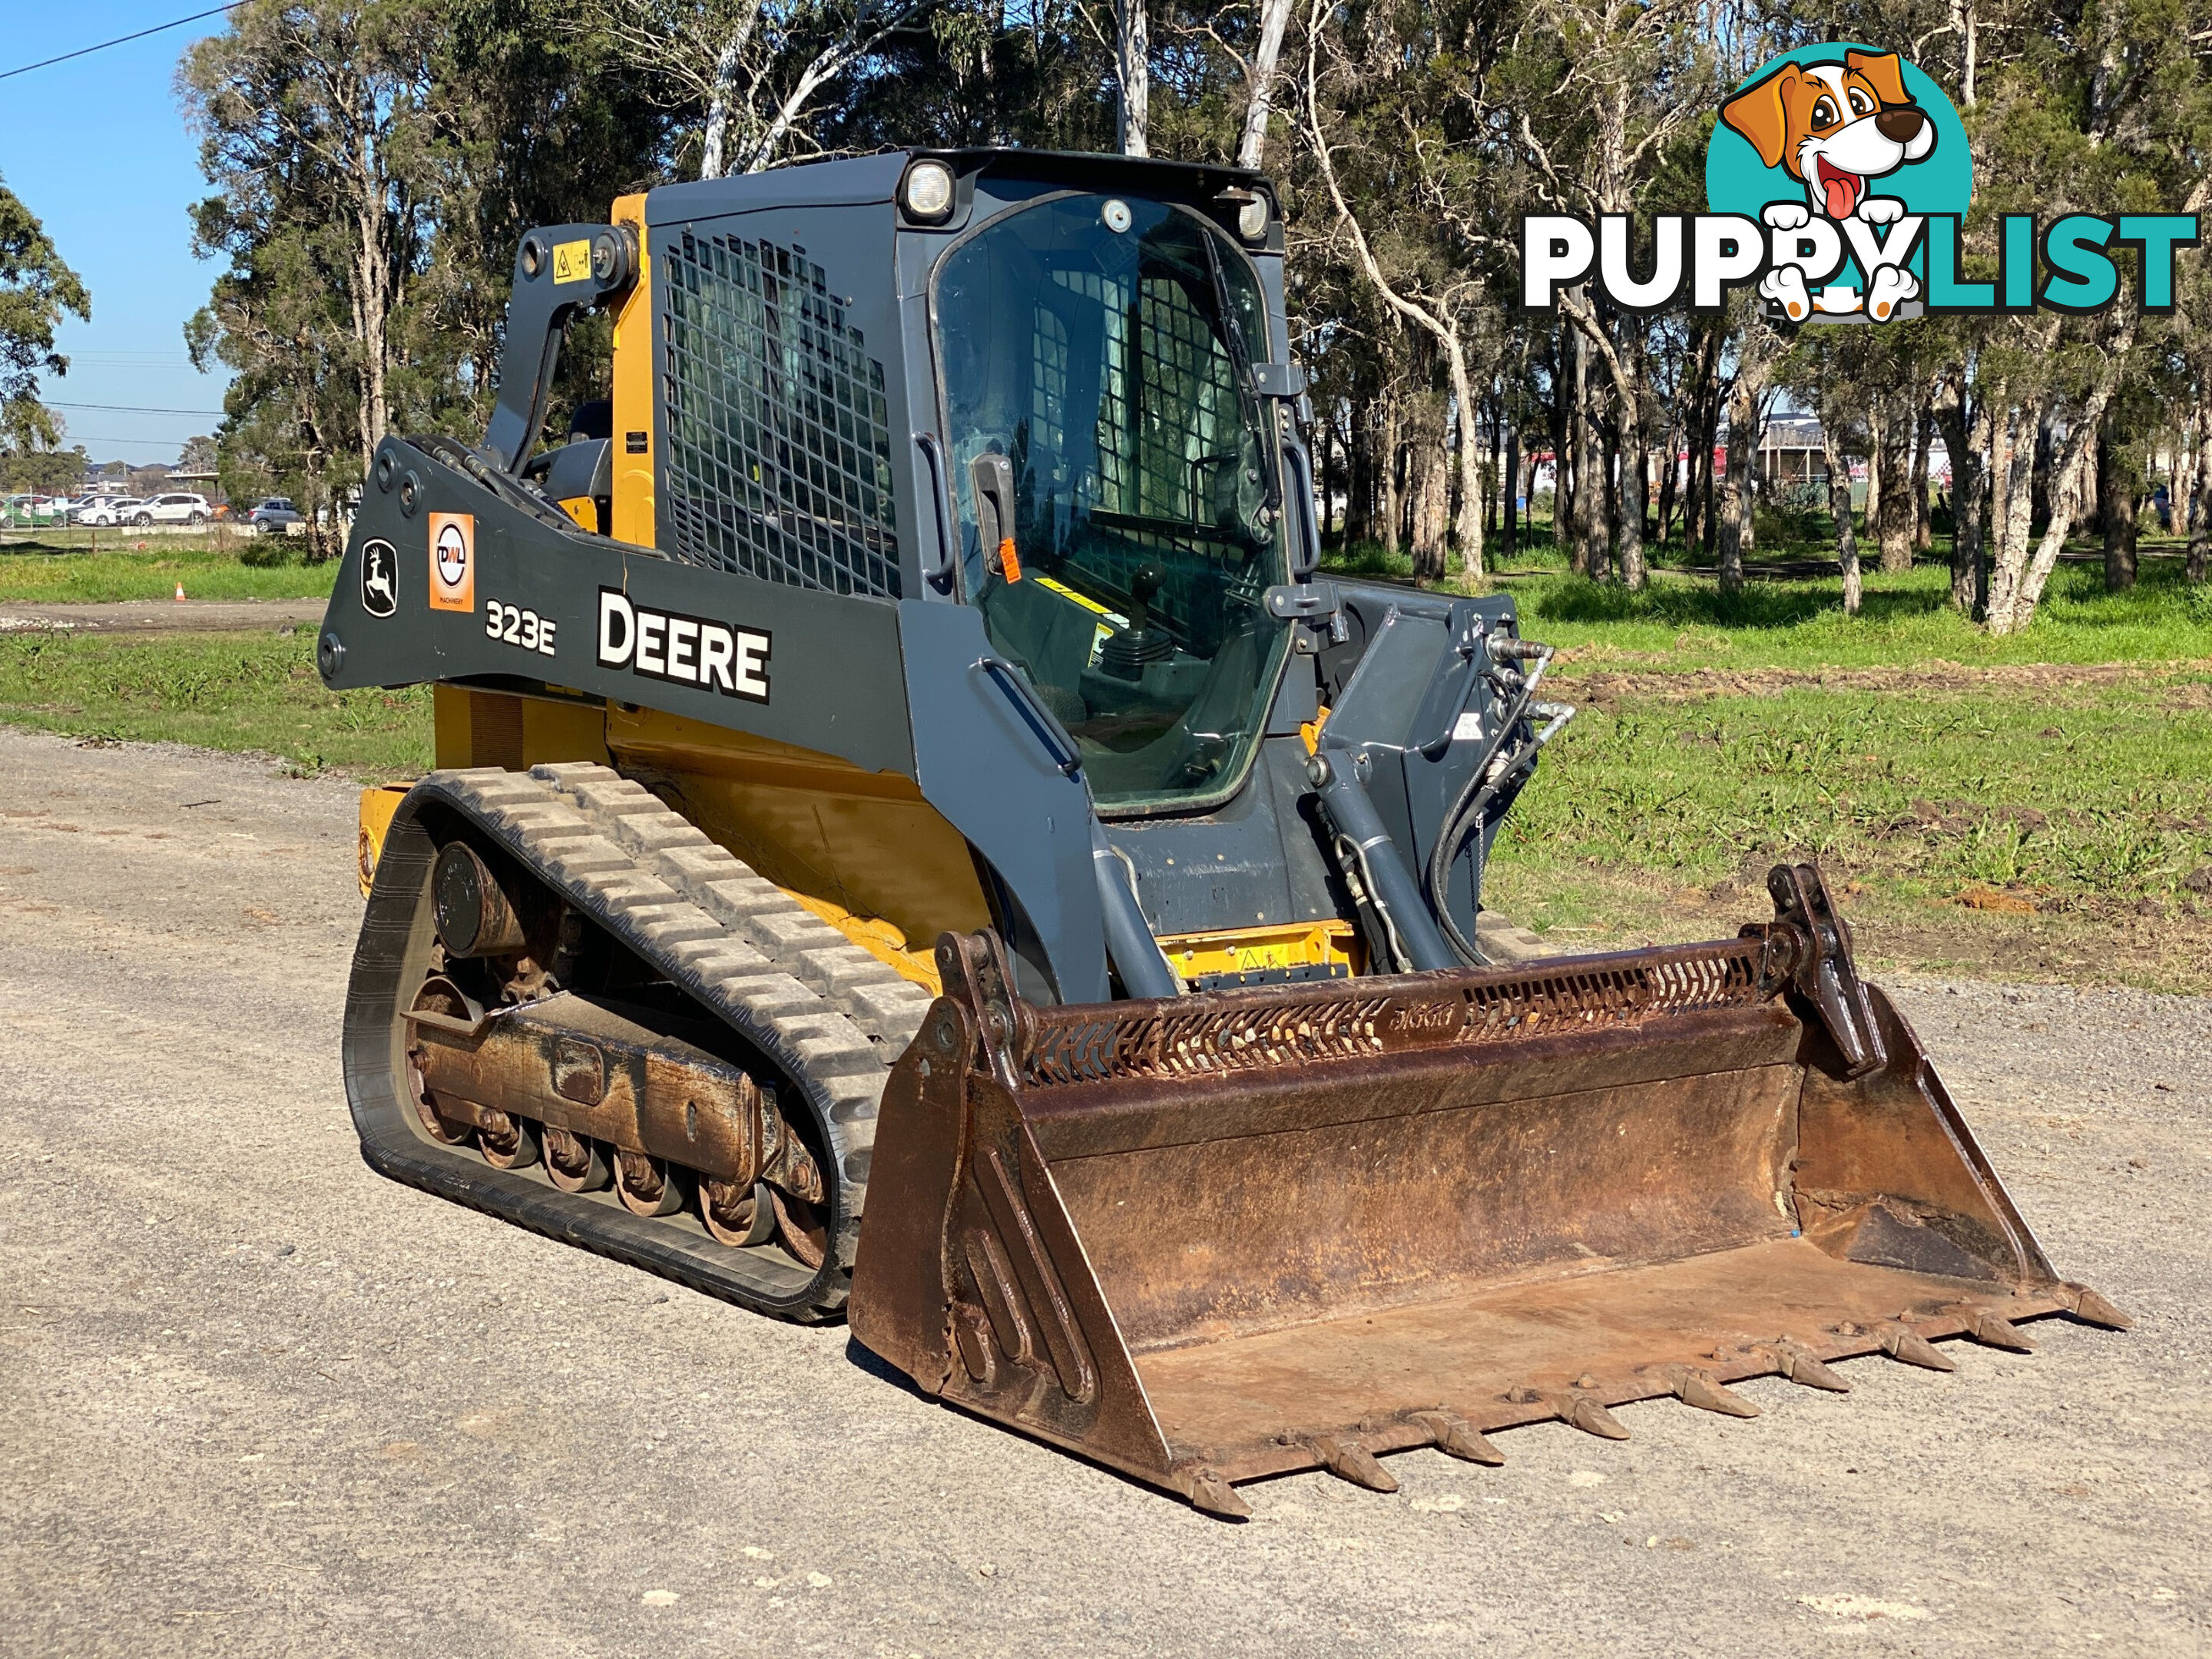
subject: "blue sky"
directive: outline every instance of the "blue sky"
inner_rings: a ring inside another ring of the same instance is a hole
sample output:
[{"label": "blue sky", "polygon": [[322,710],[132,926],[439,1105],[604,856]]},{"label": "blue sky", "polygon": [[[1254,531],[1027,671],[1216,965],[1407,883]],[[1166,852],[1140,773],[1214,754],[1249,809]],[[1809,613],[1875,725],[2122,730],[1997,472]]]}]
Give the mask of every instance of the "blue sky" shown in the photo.
[{"label": "blue sky", "polygon": [[[82,443],[94,460],[173,461],[185,437],[216,429],[227,372],[203,376],[191,368],[181,337],[184,322],[205,300],[218,267],[192,258],[186,207],[207,191],[173,88],[175,66],[186,46],[222,22],[219,16],[0,82],[0,177],[29,206],[92,292],[93,322],[70,321],[59,342],[71,365],[65,379],[45,378],[41,393],[67,422],[67,444]],[[217,0],[84,0],[58,9],[36,0],[0,0],[10,26],[0,28],[0,71],[204,10]],[[148,408],[217,412],[172,415],[137,411]]]}]

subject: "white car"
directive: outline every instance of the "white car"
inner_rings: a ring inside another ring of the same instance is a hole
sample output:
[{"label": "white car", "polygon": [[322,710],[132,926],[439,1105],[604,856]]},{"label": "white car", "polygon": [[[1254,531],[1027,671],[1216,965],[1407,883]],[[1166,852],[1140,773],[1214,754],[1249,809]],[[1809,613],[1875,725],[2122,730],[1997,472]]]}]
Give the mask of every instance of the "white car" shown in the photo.
[{"label": "white car", "polygon": [[131,522],[131,515],[145,503],[137,498],[120,497],[97,501],[83,510],[76,521],[81,525],[96,527],[117,526]]},{"label": "white car", "polygon": [[143,526],[158,523],[204,525],[212,516],[212,507],[204,496],[192,493],[170,493],[141,501],[131,512],[128,523]]}]

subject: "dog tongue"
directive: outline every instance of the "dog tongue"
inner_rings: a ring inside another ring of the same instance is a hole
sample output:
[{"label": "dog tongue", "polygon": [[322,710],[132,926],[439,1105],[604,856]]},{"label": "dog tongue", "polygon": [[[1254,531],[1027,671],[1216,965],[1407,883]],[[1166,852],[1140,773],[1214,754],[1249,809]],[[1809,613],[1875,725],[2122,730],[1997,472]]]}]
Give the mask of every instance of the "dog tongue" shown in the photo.
[{"label": "dog tongue", "polygon": [[1860,176],[1832,168],[1823,161],[1820,165],[1820,182],[1829,217],[1838,220],[1848,217],[1853,210],[1863,185]]}]

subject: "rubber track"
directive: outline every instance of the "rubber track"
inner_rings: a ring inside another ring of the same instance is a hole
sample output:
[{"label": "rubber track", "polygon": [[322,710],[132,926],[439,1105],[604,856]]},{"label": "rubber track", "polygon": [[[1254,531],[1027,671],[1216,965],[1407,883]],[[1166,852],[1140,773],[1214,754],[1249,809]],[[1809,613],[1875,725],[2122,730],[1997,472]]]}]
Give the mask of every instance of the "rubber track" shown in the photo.
[{"label": "rubber track", "polygon": [[[878,1109],[890,1065],[909,1042],[933,999],[771,884],[641,787],[601,765],[580,763],[539,766],[526,774],[488,768],[433,772],[419,787],[466,815],[555,892],[711,1011],[806,1092],[839,1179],[829,1267],[850,1273],[863,1209]],[[819,1303],[824,1311],[843,1302],[842,1284]]]}]

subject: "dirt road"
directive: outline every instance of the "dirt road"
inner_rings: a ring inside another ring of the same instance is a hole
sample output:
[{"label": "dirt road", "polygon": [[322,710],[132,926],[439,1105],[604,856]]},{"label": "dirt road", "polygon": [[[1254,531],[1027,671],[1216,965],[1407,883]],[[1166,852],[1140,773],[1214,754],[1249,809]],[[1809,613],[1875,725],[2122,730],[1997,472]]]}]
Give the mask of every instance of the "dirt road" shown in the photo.
[{"label": "dirt road", "polygon": [[113,633],[236,632],[318,623],[327,608],[327,599],[241,600],[139,600],[92,604],[73,604],[0,601],[0,635],[30,633]]},{"label": "dirt road", "polygon": [[1316,1474],[1249,1487],[1258,1518],[1231,1526],[928,1403],[890,1380],[839,1330],[785,1328],[376,1179],[357,1158],[337,1068],[340,1005],[355,923],[350,792],[335,782],[277,780],[255,763],[0,733],[0,1655],[1045,1655],[1879,1654],[2190,1653],[2212,1647],[2211,1273],[2203,1223],[2212,1195],[2212,1006],[2147,996],[1921,984],[1901,995],[2055,1259],[2139,1316],[2126,1336],[2044,1321],[2033,1357],[1952,1344],[1955,1376],[1853,1361],[1847,1397],[1769,1382],[1745,1385],[1765,1414],[1741,1423],[1660,1403],[1625,1408],[1625,1445],[1550,1426],[1502,1435],[1508,1466],[1482,1470],[1425,1450],[1390,1461],[1405,1490],[1386,1498]]}]

